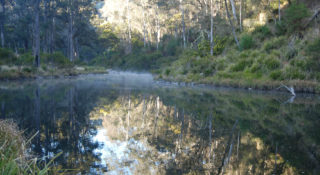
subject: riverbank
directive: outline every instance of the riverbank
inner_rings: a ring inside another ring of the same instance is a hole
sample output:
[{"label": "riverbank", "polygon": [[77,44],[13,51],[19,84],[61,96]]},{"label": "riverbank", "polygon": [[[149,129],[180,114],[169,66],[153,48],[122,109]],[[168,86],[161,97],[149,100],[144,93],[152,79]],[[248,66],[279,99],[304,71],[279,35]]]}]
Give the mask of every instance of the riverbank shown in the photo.
[{"label": "riverbank", "polygon": [[287,91],[287,89],[282,87],[284,85],[289,87],[293,87],[296,93],[301,93],[320,94],[320,83],[315,81],[299,80],[276,81],[267,80],[243,79],[223,79],[216,77],[205,78],[195,79],[190,79],[186,77],[182,76],[176,77],[167,76],[163,77],[162,75],[156,74],[155,79],[167,81],[172,82],[181,82],[191,84],[202,84],[219,87],[229,87],[234,88],[254,90],[277,91]]},{"label": "riverbank", "polygon": [[62,67],[48,66],[43,66],[38,69],[32,66],[13,66],[3,65],[1,66],[0,67],[0,80],[13,80],[30,79],[34,79],[39,76],[42,77],[56,77],[71,76],[75,76],[83,74],[100,74],[107,73],[107,69],[103,67],[91,66],[72,66],[61,68]]}]

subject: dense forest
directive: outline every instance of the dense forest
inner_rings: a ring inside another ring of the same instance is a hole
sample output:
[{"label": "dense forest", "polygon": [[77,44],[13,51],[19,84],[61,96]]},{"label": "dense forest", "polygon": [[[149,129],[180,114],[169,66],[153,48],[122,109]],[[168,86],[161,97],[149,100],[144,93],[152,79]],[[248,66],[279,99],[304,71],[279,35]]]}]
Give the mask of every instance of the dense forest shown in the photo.
[{"label": "dense forest", "polygon": [[104,72],[104,67],[118,69],[151,71],[161,79],[180,81],[265,89],[273,89],[283,83],[295,86],[299,91],[312,92],[319,92],[320,66],[319,57],[320,53],[319,8],[319,2],[308,0],[177,0],[108,0],[102,1],[90,0],[86,1],[78,0],[34,0],[30,1],[18,0],[1,0],[1,21],[0,25],[1,41],[0,59],[2,79],[14,79],[24,77],[33,77],[37,74],[46,76],[73,75],[79,73]]}]

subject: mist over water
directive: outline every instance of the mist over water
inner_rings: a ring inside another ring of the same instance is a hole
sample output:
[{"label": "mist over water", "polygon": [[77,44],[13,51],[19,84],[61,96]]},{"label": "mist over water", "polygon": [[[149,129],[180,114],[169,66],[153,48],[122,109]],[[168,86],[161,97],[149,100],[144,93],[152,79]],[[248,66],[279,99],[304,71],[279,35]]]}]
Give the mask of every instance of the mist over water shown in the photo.
[{"label": "mist over water", "polygon": [[320,168],[320,126],[320,101],[318,96],[308,96],[300,95],[295,99],[288,101],[290,95],[283,93],[266,93],[251,91],[197,87],[189,87],[155,81],[150,74],[142,73],[110,71],[107,75],[84,75],[74,78],[43,80],[31,82],[0,82],[1,118],[12,119],[18,123],[20,128],[29,136],[39,131],[38,135],[32,141],[32,149],[38,156],[46,156],[47,161],[58,153],[63,152],[55,161],[56,166],[71,174],[81,173],[88,174],[211,174],[320,174]]}]

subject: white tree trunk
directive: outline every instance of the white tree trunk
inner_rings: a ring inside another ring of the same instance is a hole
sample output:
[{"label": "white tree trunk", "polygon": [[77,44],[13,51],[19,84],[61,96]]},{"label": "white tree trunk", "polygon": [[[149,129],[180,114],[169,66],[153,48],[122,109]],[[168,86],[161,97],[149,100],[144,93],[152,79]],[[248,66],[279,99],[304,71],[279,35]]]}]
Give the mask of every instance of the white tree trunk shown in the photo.
[{"label": "white tree trunk", "polygon": [[279,4],[278,8],[279,22],[281,22],[281,2],[282,1],[278,0],[278,6]]},{"label": "white tree trunk", "polygon": [[242,30],[242,7],[243,3],[242,5],[243,1],[241,0],[240,1],[240,2],[239,17],[240,15],[239,19],[240,17],[239,21],[240,25],[240,30],[242,33],[243,28]]},{"label": "white tree trunk", "polygon": [[211,27],[210,36],[210,53],[212,57],[213,55],[214,44],[213,33],[213,14],[214,16],[213,11],[213,0],[211,0],[210,6],[211,12],[211,16],[210,14],[211,18],[211,24],[210,29]]},{"label": "white tree trunk", "polygon": [[74,42],[73,37],[74,33],[73,29],[74,17],[72,7],[72,1],[70,2],[69,13],[69,30],[68,34],[69,46],[69,58],[72,63],[74,60]]},{"label": "white tree trunk", "polygon": [[144,47],[146,47],[146,26],[145,11],[145,2],[142,0],[141,1],[141,2],[143,10],[143,35]]},{"label": "white tree trunk", "polygon": [[232,32],[237,45],[240,50],[240,45],[238,40],[237,37],[233,23],[230,17],[229,8],[228,10],[227,0],[225,0],[225,6],[228,19],[230,24],[232,28]]},{"label": "white tree trunk", "polygon": [[237,16],[236,13],[236,9],[234,0],[230,0],[231,5],[232,9],[233,15],[236,21],[238,22]]},{"label": "white tree trunk", "polygon": [[184,11],[183,0],[180,0],[181,12],[182,16],[181,17],[182,27],[183,35],[182,33],[183,37],[182,35],[183,39],[183,47],[186,48],[186,37],[185,26]]},{"label": "white tree trunk", "polygon": [[131,32],[131,23],[130,8],[130,4],[129,6],[130,0],[127,0],[127,18],[128,22],[127,20],[128,24],[128,53],[131,53],[132,49],[131,40],[132,39]]}]

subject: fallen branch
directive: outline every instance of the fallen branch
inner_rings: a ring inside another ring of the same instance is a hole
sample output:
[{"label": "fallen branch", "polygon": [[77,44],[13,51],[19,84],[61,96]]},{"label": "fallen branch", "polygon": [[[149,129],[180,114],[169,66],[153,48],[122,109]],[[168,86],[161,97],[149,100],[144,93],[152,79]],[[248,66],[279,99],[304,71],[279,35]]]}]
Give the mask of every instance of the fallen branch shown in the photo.
[{"label": "fallen branch", "polygon": [[278,89],[277,87],[277,90],[283,88],[284,88],[290,92],[293,96],[296,96],[294,88],[292,86],[290,87],[286,86],[282,84]]}]

